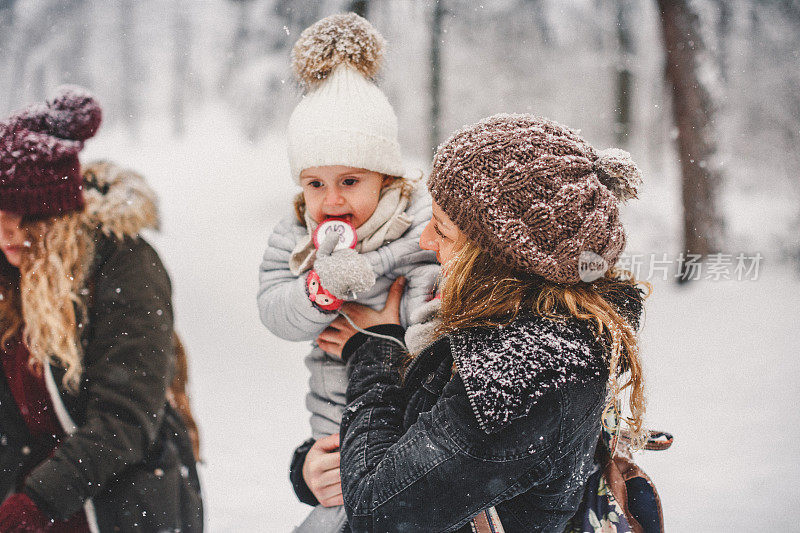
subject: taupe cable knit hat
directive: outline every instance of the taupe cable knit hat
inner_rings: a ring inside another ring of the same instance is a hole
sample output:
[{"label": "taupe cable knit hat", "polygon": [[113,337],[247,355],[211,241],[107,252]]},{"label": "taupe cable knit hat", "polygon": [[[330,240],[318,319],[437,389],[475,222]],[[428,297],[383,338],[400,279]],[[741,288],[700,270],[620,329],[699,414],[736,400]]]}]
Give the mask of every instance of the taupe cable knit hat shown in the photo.
[{"label": "taupe cable knit hat", "polygon": [[535,274],[553,282],[571,284],[583,280],[578,264],[588,258],[603,262],[606,269],[613,266],[624,247],[626,238],[619,216],[619,202],[636,197],[636,187],[641,181],[641,174],[627,152],[615,149],[598,152],[574,131],[548,119],[525,114],[501,114],[490,117],[457,132],[437,149],[428,186],[434,200],[463,233],[483,248],[496,255],[499,260],[513,269]]}]

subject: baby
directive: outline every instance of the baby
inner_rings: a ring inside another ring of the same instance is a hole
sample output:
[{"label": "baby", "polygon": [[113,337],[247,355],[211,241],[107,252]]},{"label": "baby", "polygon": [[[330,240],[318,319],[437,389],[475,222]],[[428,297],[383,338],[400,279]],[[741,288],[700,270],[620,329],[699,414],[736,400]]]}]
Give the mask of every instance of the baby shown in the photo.
[{"label": "baby", "polygon": [[[260,270],[259,306],[262,323],[275,335],[291,341],[314,341],[338,315],[337,309],[344,299],[379,309],[383,307],[392,281],[403,275],[407,280],[400,311],[401,324],[409,326],[411,312],[429,300],[440,270],[433,253],[419,248],[419,238],[430,217],[430,200],[426,192],[402,176],[404,172],[398,143],[397,120],[391,105],[371,79],[378,71],[384,40],[364,18],[351,14],[329,16],[304,31],[292,51],[294,70],[307,92],[290,117],[288,132],[289,156],[292,175],[303,191],[295,200],[294,213],[281,221],[272,231]],[[305,359],[311,374],[306,404],[311,413],[311,439],[297,450],[291,474],[299,499],[312,504],[319,503],[299,473],[312,443],[339,432],[347,384],[345,365],[339,357],[323,350],[326,342],[319,340]],[[340,531],[347,519],[341,506],[317,507],[297,531]],[[354,247],[334,248],[337,239],[313,238],[318,226],[333,218],[355,229]]]}]

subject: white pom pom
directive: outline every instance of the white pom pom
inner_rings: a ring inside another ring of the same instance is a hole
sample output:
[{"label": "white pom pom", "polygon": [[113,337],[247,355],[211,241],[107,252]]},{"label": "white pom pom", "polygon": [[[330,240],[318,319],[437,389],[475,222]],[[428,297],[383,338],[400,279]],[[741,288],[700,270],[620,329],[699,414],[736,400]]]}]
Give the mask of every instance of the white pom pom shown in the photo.
[{"label": "white pom pom", "polygon": [[338,66],[346,64],[356,69],[369,79],[374,78],[380,68],[385,40],[367,20],[353,13],[348,13],[329,16],[319,21],[302,32],[292,51],[292,65],[299,81],[307,87],[312,87],[322,81]]},{"label": "white pom pom", "polygon": [[598,159],[593,163],[600,182],[604,185],[621,201],[637,198],[638,187],[642,182],[642,174],[628,152],[615,148],[598,151]]}]

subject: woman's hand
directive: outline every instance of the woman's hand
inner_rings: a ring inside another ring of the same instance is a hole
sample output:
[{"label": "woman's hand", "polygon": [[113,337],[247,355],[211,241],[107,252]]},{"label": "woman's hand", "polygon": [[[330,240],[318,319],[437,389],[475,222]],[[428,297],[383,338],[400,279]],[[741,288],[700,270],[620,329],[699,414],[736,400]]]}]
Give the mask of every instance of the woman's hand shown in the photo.
[{"label": "woman's hand", "polygon": [[339,433],[317,440],[310,449],[303,464],[302,473],[304,480],[313,494],[324,507],[343,505],[343,501],[340,472]]},{"label": "woman's hand", "polygon": [[[390,288],[384,308],[380,312],[366,306],[350,302],[345,303],[341,309],[359,328],[364,329],[377,325],[386,324],[400,324],[399,313],[400,303],[405,285],[406,279],[401,276],[396,279]],[[341,357],[342,350],[347,341],[357,333],[344,316],[338,316],[316,339],[318,346],[326,352]]]}]

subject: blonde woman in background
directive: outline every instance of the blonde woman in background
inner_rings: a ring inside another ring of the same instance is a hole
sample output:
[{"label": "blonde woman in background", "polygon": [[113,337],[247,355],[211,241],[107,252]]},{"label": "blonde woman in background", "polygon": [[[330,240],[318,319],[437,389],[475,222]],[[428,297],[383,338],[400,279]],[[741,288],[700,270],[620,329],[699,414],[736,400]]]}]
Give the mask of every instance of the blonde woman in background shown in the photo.
[{"label": "blonde woman in background", "polygon": [[139,176],[109,163],[95,163],[81,169],[77,154],[99,126],[102,112],[94,98],[78,87],[65,87],[47,104],[32,106],[0,122],[0,423],[0,532],[202,531],[202,506],[191,441],[184,423],[166,399],[175,366],[170,280],[156,252],[138,235],[141,230],[158,224],[154,194]]}]

